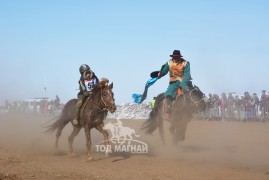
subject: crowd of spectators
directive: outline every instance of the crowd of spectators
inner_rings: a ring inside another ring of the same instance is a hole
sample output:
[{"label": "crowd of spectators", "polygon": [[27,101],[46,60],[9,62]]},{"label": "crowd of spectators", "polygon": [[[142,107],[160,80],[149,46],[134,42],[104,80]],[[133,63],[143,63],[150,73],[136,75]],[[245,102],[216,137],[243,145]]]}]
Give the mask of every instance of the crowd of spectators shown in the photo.
[{"label": "crowd of spectators", "polygon": [[53,100],[50,100],[47,98],[32,99],[32,101],[25,100],[23,101],[16,101],[10,102],[7,100],[5,101],[5,105],[3,106],[1,106],[1,111],[4,112],[27,112],[40,113],[51,114],[56,112],[62,110],[63,106],[64,105],[60,103],[60,99],[58,95],[55,96],[57,97]]},{"label": "crowd of spectators", "polygon": [[257,121],[264,121],[269,118],[269,96],[264,89],[260,97],[254,92],[251,96],[248,91],[243,94],[245,95],[240,96],[233,93],[226,94],[222,92],[221,96],[214,94],[209,93],[208,98],[207,107],[205,111],[199,115],[199,118],[209,120],[227,120],[250,121],[250,120]]},{"label": "crowd of spectators", "polygon": [[[209,93],[207,96],[208,100],[207,103],[207,107],[205,111],[199,114],[195,117],[202,120],[218,120],[253,121],[269,121],[269,94],[266,94],[266,92],[264,89],[260,97],[255,93],[249,95],[249,92],[245,92],[244,95],[240,96],[235,93],[229,93],[227,94],[223,93],[219,96],[218,94],[213,94]],[[60,113],[64,106],[64,104],[61,104],[58,94],[54,100],[44,99],[40,101],[34,101],[30,103],[25,101],[15,101],[11,103],[8,101],[6,101],[5,105],[0,108],[0,111],[4,112],[11,111],[25,112],[42,113],[46,113],[50,114],[55,113]]]}]

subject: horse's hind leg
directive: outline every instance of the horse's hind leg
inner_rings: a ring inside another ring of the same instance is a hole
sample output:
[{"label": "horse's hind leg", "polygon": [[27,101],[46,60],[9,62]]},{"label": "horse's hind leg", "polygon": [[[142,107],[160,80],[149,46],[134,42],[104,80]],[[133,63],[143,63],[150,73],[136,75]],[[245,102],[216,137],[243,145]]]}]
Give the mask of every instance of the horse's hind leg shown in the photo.
[{"label": "horse's hind leg", "polygon": [[174,119],[172,118],[170,119],[171,123],[169,129],[170,132],[172,137],[172,142],[175,143],[176,141],[176,123]]},{"label": "horse's hind leg", "polygon": [[111,147],[109,143],[108,136],[109,138],[109,134],[106,129],[105,131],[103,128],[104,124],[103,123],[99,125],[95,128],[99,131],[99,132],[103,134],[104,138],[104,144],[106,149],[105,152],[105,156],[109,156],[109,154],[111,151]]},{"label": "horse's hind leg", "polygon": [[79,132],[81,128],[82,127],[73,126],[73,130],[71,134],[68,139],[69,145],[69,155],[73,155],[73,142],[75,137],[75,135],[76,137]]},{"label": "horse's hind leg", "polygon": [[56,153],[58,151],[58,147],[59,139],[61,135],[61,133],[63,129],[66,125],[69,121],[67,121],[67,123],[65,122],[59,125],[59,126],[56,133],[56,138],[54,148]]}]

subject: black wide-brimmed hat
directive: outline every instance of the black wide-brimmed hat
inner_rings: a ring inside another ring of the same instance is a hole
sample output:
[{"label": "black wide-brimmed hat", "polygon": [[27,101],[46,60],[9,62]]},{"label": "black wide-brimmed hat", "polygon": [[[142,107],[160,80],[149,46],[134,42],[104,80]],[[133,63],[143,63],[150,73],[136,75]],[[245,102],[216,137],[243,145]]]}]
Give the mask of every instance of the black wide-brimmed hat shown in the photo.
[{"label": "black wide-brimmed hat", "polygon": [[174,50],[172,55],[169,56],[171,57],[183,57],[180,52],[179,50]]}]

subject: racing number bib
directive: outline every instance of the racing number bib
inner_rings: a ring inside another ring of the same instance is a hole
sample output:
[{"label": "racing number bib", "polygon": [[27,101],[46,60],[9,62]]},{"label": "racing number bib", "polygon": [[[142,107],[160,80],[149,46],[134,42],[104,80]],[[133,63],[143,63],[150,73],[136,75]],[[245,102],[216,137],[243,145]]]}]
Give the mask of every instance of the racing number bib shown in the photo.
[{"label": "racing number bib", "polygon": [[86,86],[86,91],[88,91],[88,92],[92,90],[94,84],[95,86],[96,82],[96,79],[94,78],[95,79],[88,80],[84,80],[85,88]]}]

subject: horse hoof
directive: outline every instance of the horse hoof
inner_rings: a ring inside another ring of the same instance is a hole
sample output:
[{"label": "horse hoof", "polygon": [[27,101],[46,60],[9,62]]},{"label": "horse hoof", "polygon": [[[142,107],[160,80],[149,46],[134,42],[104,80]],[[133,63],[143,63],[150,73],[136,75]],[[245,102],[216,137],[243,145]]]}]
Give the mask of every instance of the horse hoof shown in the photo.
[{"label": "horse hoof", "polygon": [[93,160],[92,156],[88,156],[90,157],[86,157],[86,161],[93,161]]}]

